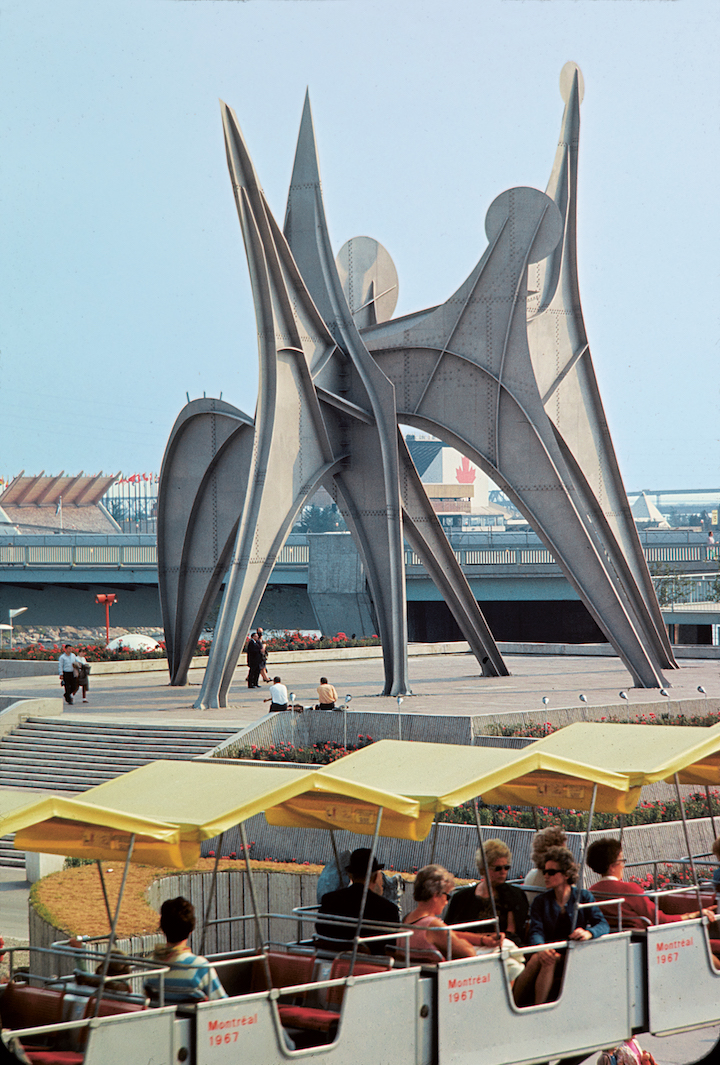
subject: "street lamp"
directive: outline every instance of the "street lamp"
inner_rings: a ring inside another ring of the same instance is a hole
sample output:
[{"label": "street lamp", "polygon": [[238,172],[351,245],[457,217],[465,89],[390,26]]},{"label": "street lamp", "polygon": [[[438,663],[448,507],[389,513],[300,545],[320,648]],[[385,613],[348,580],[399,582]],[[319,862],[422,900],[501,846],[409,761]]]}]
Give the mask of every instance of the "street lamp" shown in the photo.
[{"label": "street lamp", "polygon": [[116,593],[104,593],[96,595],[96,603],[105,605],[106,625],[106,645],[109,644],[109,608],[116,602],[117,598]]},{"label": "street lamp", "polygon": [[25,612],[29,608],[25,607],[20,607],[22,608],[9,609],[8,612],[10,627],[10,650],[13,646],[13,619]]}]

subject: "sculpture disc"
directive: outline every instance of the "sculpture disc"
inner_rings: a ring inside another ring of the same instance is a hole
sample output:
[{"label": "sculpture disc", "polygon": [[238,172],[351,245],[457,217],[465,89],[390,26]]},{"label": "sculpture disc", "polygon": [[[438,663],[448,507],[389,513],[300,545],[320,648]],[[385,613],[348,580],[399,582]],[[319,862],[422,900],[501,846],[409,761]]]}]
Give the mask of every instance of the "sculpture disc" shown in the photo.
[{"label": "sculpture disc", "polygon": [[337,269],[346,298],[357,327],[361,328],[389,320],[394,312],[398,298],[398,275],[392,259],[386,249],[375,239],[363,235],[351,239],[344,244],[336,258]]}]

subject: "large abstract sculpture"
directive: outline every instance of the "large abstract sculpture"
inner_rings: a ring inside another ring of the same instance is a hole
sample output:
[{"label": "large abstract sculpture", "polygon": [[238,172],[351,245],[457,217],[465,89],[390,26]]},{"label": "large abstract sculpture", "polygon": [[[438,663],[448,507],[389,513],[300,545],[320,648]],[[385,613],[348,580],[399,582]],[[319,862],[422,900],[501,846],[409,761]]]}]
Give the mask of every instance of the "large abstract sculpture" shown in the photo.
[{"label": "large abstract sculpture", "polygon": [[368,238],[354,238],[333,261],[326,224],[309,102],[304,107],[283,233],[270,212],[233,111],[222,105],[227,157],[249,265],[258,324],[260,383],[255,422],[220,400],[197,400],[183,410],[172,432],[161,472],[158,534],[160,587],[172,682],[182,685],[203,619],[227,572],[226,585],[198,707],[225,706],[232,675],[274,563],[300,509],[321,483],[336,499],[364,563],[383,646],[386,695],[408,691],[403,537],[410,543],[440,590],[486,675],[508,672],[425,493],[398,428],[399,422],[423,428],[452,443],[501,485],[538,532],[640,686],[662,686],[661,669],[675,666],[615,460],[591,362],[578,295],[575,243],[575,198],[581,76],[575,64],[567,64],[560,79],[566,106],[559,147],[548,191],[513,188],[493,201],[485,218],[489,246],[469,277],[445,304],[392,321],[398,282],[386,251]]}]

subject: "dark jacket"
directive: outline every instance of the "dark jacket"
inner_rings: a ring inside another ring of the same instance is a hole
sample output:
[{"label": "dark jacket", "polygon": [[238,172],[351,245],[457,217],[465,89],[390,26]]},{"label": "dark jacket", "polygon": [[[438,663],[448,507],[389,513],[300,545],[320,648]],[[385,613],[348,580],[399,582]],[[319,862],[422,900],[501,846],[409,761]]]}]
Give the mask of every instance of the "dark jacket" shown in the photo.
[{"label": "dark jacket", "polygon": [[[512,885],[500,884],[497,889],[496,908],[501,931],[519,945],[525,942],[524,938],[529,909],[528,899],[522,890]],[[475,884],[456,890],[451,897],[444,918],[446,925],[461,924],[471,921],[492,919],[493,915],[490,900],[479,897],[475,894]],[[509,913],[513,913],[516,932],[511,935],[507,933],[508,917]],[[478,929],[468,929],[464,931],[476,931],[489,935],[493,930],[489,925]]]},{"label": "dark jacket", "polygon": [[[353,883],[349,887],[325,894],[322,898],[319,912],[336,916],[354,918],[356,923],[349,925],[316,923],[316,931],[321,940],[319,944],[329,950],[344,951],[352,948],[352,940],[356,932],[363,890],[363,884]],[[389,923],[399,923],[399,908],[389,900],[368,890],[363,916],[367,920]],[[360,936],[368,936],[381,934],[381,930],[362,926]],[[372,953],[384,953],[385,942],[370,946]],[[342,943],[323,941],[323,937],[327,937],[331,940],[342,940]]]},{"label": "dark jacket", "polygon": [[[562,910],[558,904],[553,890],[548,890],[535,898],[530,909],[530,926],[529,945],[561,941],[567,939],[571,931],[571,917],[578,889],[573,885],[568,901]],[[579,910],[576,927],[584,928],[595,938],[610,932],[608,923],[599,908],[595,907]],[[587,890],[581,889],[579,895],[580,903],[595,902],[594,896]]]}]

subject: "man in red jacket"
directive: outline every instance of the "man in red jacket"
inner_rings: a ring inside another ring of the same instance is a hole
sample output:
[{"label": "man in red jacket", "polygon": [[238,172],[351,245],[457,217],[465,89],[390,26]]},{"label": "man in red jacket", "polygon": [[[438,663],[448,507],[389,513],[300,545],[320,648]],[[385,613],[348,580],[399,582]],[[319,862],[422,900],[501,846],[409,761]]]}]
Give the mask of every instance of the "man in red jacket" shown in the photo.
[{"label": "man in red jacket", "polygon": [[[644,895],[642,887],[635,883],[623,881],[625,862],[620,841],[610,838],[604,838],[591,843],[587,853],[587,864],[603,878],[588,888],[599,902],[622,897],[621,915],[622,929],[644,929],[650,925],[670,923],[696,918],[703,915],[714,921],[716,915],[709,909],[678,914],[665,914],[658,908],[657,915],[654,901]],[[612,930],[618,927],[617,906],[603,906],[602,910]]]}]

